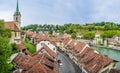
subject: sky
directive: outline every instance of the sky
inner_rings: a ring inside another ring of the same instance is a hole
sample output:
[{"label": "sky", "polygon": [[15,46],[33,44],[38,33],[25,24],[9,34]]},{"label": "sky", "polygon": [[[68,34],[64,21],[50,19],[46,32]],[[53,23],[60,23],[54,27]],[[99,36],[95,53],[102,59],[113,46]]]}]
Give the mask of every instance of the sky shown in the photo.
[{"label": "sky", "polygon": [[[31,24],[61,24],[69,23],[82,24],[91,23],[104,21],[107,22],[111,22],[120,23],[120,0],[19,0],[19,8],[22,16],[21,21],[21,26],[25,26]],[[16,9],[16,4],[17,0],[0,0],[0,19],[4,19],[6,21],[12,21],[13,19],[13,15]]]}]

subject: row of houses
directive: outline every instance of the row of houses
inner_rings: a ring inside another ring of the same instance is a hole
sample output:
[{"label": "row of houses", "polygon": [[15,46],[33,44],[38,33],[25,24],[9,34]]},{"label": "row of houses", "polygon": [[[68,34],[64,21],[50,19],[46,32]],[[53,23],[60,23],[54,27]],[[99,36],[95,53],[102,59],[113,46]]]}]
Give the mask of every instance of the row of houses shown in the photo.
[{"label": "row of houses", "polygon": [[[109,58],[107,56],[105,56],[98,53],[97,51],[95,51],[94,49],[90,48],[90,46],[87,44],[83,42],[77,42],[77,41],[70,38],[70,37],[65,37],[64,35],[63,37],[50,37],[47,34],[36,34],[36,38],[32,36],[33,38],[30,39],[32,40],[31,42],[34,44],[36,44],[36,42],[38,43],[38,41],[40,41],[41,39],[45,41],[42,41],[39,43],[39,45],[36,45],[36,48],[38,49],[38,47],[41,47],[42,43],[45,43],[46,45],[49,45],[47,44],[49,42],[50,43],[50,42],[55,45],[54,46],[56,46],[56,50],[57,50],[57,48],[65,52],[65,53],[68,54],[71,59],[80,67],[80,69],[82,69],[82,71],[88,73],[90,72],[90,73],[102,73],[102,72],[104,73],[104,72],[109,72],[111,69],[115,67],[115,63],[117,62],[116,61]],[[30,33],[29,31],[26,32],[25,33],[27,33],[28,35],[32,35],[35,34],[34,32],[31,32],[31,34]],[[36,42],[32,42],[33,40],[37,40]],[[39,35],[39,38],[37,37],[37,35]],[[52,49],[52,47],[51,46],[49,46]],[[98,63],[100,63],[100,65]],[[42,38],[42,37],[44,37]],[[28,33],[29,33],[29,34]],[[33,39],[34,38],[34,39]],[[40,44],[41,44],[41,45]],[[93,66],[93,67],[92,67]]]},{"label": "row of houses", "polygon": [[55,60],[51,58],[48,54],[44,53],[39,53],[41,52],[37,53],[34,53],[36,54],[30,55],[24,48],[23,51],[25,53],[18,53],[18,54],[14,59],[13,61],[15,69],[17,69],[12,73],[57,73],[57,64]]},{"label": "row of houses", "polygon": [[106,56],[103,55],[99,53],[95,50],[92,48],[87,44],[83,42],[77,42],[77,41],[70,38],[65,38],[63,41],[65,49],[64,47],[64,50],[66,53],[71,59],[72,60],[77,64],[82,71],[84,73],[108,73],[110,70],[115,68],[115,65],[117,61],[111,59]]},{"label": "row of houses", "polygon": [[[57,49],[59,49],[65,52],[71,59],[72,60],[76,63],[83,72],[84,73],[108,73],[110,70],[115,68],[115,65],[117,61],[111,59],[106,56],[100,54],[95,50],[92,48],[87,44],[83,42],[77,42],[77,41],[72,39],[69,37],[50,37],[46,34],[37,34],[33,32],[28,31],[24,31],[22,34],[22,39],[25,40],[25,38],[29,38],[29,41],[36,46],[36,52],[32,57],[43,54],[48,55],[48,57],[49,57],[55,62],[55,66],[54,64],[52,64],[56,70],[57,68],[56,69],[57,63],[56,64],[57,59],[56,57],[57,51]],[[55,71],[54,68],[53,71]],[[44,62],[47,63],[49,62]],[[45,72],[40,72],[43,73]],[[54,73],[56,72],[51,72]],[[17,63],[16,61],[15,63]],[[29,68],[28,70],[30,70]]]},{"label": "row of houses", "polygon": [[18,53],[13,56],[15,58],[12,58],[12,61],[16,70],[15,69],[14,73],[58,73],[58,67],[56,55],[57,48],[55,43],[49,40],[48,36],[44,34],[37,34],[33,32],[25,31],[23,32],[22,33],[22,41],[26,41],[25,40],[27,37],[31,43],[32,44],[35,46],[36,46],[36,52],[33,54],[31,54],[23,44],[18,44],[19,53]]}]

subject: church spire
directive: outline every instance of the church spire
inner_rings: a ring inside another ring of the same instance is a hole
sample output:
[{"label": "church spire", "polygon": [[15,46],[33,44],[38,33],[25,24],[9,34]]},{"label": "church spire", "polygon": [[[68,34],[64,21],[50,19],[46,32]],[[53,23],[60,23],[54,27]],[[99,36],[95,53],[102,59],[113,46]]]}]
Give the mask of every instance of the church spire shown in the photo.
[{"label": "church spire", "polygon": [[18,0],[17,1],[16,10],[13,16],[13,18],[16,23],[16,24],[20,30],[21,18],[21,14],[19,10],[19,5]]},{"label": "church spire", "polygon": [[19,5],[18,0],[17,1],[16,13],[17,12],[19,12]]}]

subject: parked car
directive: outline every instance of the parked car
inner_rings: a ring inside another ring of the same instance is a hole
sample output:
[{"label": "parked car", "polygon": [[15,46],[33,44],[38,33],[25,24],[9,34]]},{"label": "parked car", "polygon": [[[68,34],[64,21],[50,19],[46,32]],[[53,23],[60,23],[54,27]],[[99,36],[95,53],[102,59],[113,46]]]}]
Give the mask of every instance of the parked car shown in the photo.
[{"label": "parked car", "polygon": [[61,60],[58,60],[58,62],[59,68],[62,64]]}]

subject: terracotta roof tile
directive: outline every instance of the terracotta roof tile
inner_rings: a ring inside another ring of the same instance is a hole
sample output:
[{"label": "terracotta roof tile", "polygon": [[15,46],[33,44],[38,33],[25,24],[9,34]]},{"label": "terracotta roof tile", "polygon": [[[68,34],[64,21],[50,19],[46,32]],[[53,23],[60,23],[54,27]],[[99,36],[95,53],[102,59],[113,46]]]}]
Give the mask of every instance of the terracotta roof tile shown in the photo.
[{"label": "terracotta roof tile", "polygon": [[96,73],[103,68],[112,62],[113,62],[113,60],[107,57],[96,52],[94,52],[96,51],[92,49],[87,47],[80,55],[79,65],[80,63],[88,72],[92,73]]},{"label": "terracotta roof tile", "polygon": [[72,36],[70,34],[66,34],[66,32],[63,36],[65,39],[66,37],[69,38]]},{"label": "terracotta roof tile", "polygon": [[15,63],[22,69],[23,69],[23,73],[31,73],[29,72],[36,73],[58,73],[56,71],[56,67],[55,66],[57,63],[50,57],[45,53],[43,54],[39,54],[39,53],[32,56],[26,55],[23,53],[19,53],[18,56],[12,61]]},{"label": "terracotta roof tile", "polygon": [[87,48],[84,50],[85,51],[80,54],[81,60],[80,58],[80,63],[84,63],[86,60],[87,62],[93,59],[95,55],[93,52],[95,51],[92,49]]},{"label": "terracotta roof tile", "polygon": [[44,41],[48,40],[48,35],[44,34],[36,34],[35,39],[38,39],[40,41]]},{"label": "terracotta roof tile", "polygon": [[27,73],[31,72],[38,73],[57,73],[53,70],[55,69],[54,66],[55,62],[52,62],[48,59],[52,59],[46,54],[43,54],[38,64],[36,64],[30,69],[25,73]]},{"label": "terracotta roof tile", "polygon": [[65,46],[71,39],[69,38],[64,38],[63,42]]},{"label": "terracotta roof tile", "polygon": [[77,41],[76,40],[72,40],[71,42],[66,45],[67,48],[71,50],[72,50],[75,45],[76,47]]},{"label": "terracotta roof tile", "polygon": [[24,53],[20,53],[16,56],[18,57],[14,57],[16,58],[12,61],[19,65],[19,67],[26,70],[30,68],[31,67],[29,63],[28,65],[28,61],[32,58],[30,57],[32,56],[26,55]]},{"label": "terracotta roof tile", "polygon": [[32,68],[24,72],[25,73],[47,73],[47,71],[39,64],[35,64]]},{"label": "terracotta roof tile", "polygon": [[111,69],[109,73],[120,73],[120,70],[115,69]]},{"label": "terracotta roof tile", "polygon": [[83,42],[81,42],[77,44],[74,48],[75,51],[79,53],[80,52],[82,51],[87,44]]},{"label": "terracotta roof tile", "polygon": [[22,50],[28,48],[26,47],[25,47],[23,43],[21,44],[19,44],[17,45],[19,50]]},{"label": "terracotta roof tile", "polygon": [[45,49],[50,55],[51,56],[55,58],[56,58],[56,53],[51,50],[47,45],[44,45],[38,52],[43,50],[41,49]]},{"label": "terracotta roof tile", "polygon": [[28,31],[24,31],[24,32],[27,36],[31,36],[35,33],[34,32]]},{"label": "terracotta roof tile", "polygon": [[13,22],[5,22],[5,28],[12,29],[10,30],[16,31],[20,31],[18,27],[17,27],[15,22],[11,21]]},{"label": "terracotta roof tile", "polygon": [[109,58],[99,54],[95,54],[97,55],[92,59],[94,60],[92,60],[87,64],[85,68],[90,72],[93,73],[97,73],[98,71],[106,66],[112,62],[114,60],[109,59]]}]

